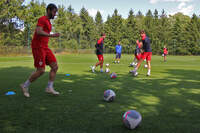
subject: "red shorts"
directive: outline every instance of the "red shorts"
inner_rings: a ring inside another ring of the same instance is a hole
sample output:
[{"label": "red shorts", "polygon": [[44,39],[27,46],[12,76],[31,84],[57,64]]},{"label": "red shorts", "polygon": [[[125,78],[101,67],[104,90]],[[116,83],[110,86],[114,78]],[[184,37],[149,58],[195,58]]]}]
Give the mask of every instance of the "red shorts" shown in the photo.
[{"label": "red shorts", "polygon": [[103,55],[97,55],[99,61],[104,61],[104,59]]},{"label": "red shorts", "polygon": [[144,52],[142,55],[142,59],[145,60],[146,58],[147,61],[151,61],[152,52]]},{"label": "red shorts", "polygon": [[138,61],[142,58],[142,54],[141,53],[134,56],[136,57]]},{"label": "red shorts", "polygon": [[48,65],[54,62],[57,62],[55,57],[52,51],[48,48],[32,48],[32,51],[34,59],[34,66],[37,68],[45,68],[45,65]]}]

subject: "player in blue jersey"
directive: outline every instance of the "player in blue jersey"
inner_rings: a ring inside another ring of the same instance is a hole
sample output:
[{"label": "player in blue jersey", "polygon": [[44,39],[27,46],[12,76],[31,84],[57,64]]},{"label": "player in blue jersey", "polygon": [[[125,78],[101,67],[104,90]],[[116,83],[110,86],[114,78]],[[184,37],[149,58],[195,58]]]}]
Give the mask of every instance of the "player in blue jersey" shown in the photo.
[{"label": "player in blue jersey", "polygon": [[121,47],[120,40],[117,45],[115,47],[116,54],[115,63],[118,63],[119,65],[121,56],[122,49],[122,45]]}]

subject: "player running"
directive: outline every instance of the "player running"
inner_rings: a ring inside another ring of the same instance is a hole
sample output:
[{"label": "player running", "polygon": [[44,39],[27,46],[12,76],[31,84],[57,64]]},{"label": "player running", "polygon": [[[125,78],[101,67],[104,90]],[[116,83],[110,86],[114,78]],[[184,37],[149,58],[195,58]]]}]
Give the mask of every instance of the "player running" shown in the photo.
[{"label": "player running", "polygon": [[50,34],[52,27],[50,20],[50,19],[54,19],[55,16],[58,9],[57,9],[56,5],[52,4],[49,4],[46,9],[46,15],[39,18],[38,21],[37,25],[32,41],[31,45],[32,49],[32,52],[34,60],[34,65],[36,69],[25,82],[26,83],[21,84],[20,86],[25,97],[30,97],[29,90],[29,85],[34,81],[40,77],[45,71],[45,66],[48,65],[49,65],[51,69],[49,73],[49,80],[45,91],[52,94],[57,95],[60,93],[56,91],[55,91],[53,86],[56,75],[56,73],[58,69],[57,61],[53,53],[48,47],[49,36],[50,37],[59,37],[60,35],[59,33],[51,34]]},{"label": "player running", "polygon": [[103,64],[104,60],[103,53],[103,46],[104,40],[106,36],[103,32],[101,35],[101,38],[98,40],[96,46],[95,44],[96,50],[96,54],[98,58],[99,62],[97,62],[95,66],[91,66],[92,72],[95,72],[95,68],[99,65],[100,65],[100,72],[103,72]]},{"label": "player running", "polygon": [[150,43],[150,40],[146,35],[144,30],[142,30],[141,29],[140,34],[142,40],[143,48],[142,48],[144,52],[142,54],[141,58],[138,63],[134,70],[132,72],[135,77],[136,75],[137,77],[138,73],[137,71],[144,59],[145,61],[145,58],[148,66],[147,67],[148,69],[147,76],[150,76],[151,70],[151,61],[152,51]]},{"label": "player running", "polygon": [[120,43],[120,40],[117,45],[115,47],[116,52],[116,56],[115,63],[118,63],[119,65],[121,57],[122,47]]}]

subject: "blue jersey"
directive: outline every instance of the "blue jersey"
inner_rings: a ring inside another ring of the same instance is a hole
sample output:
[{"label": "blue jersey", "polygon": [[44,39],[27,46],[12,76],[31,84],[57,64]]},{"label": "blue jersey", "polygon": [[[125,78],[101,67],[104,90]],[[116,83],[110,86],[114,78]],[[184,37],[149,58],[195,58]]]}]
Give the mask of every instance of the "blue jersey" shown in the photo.
[{"label": "blue jersey", "polygon": [[115,46],[116,52],[117,53],[121,53],[122,49],[122,46],[118,44],[118,45]]},{"label": "blue jersey", "polygon": [[150,44],[150,40],[147,36],[143,41],[142,39],[143,47],[144,52],[152,52],[151,45]]}]

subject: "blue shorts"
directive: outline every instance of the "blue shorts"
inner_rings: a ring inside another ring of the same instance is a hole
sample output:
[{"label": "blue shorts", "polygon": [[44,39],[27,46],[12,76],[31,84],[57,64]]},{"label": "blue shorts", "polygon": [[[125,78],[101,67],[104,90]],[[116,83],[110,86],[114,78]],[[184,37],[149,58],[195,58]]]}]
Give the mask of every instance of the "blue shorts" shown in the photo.
[{"label": "blue shorts", "polygon": [[116,53],[116,58],[120,58],[119,59],[121,58],[121,53]]}]

